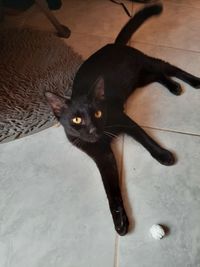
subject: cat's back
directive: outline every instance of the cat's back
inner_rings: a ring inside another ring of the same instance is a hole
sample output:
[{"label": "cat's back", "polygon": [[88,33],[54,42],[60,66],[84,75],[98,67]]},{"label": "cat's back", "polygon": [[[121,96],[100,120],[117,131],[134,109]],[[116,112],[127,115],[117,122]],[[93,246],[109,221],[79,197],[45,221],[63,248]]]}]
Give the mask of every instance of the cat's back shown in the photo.
[{"label": "cat's back", "polygon": [[[92,55],[81,65],[76,75],[74,80],[72,98],[78,95],[86,94],[90,90],[92,86],[99,76],[103,76],[105,80],[116,78],[120,74],[127,71],[130,67],[137,66],[136,61],[139,61],[139,58],[142,53],[135,49],[127,46],[112,44],[107,44]],[[135,62],[133,65],[133,61]]]}]

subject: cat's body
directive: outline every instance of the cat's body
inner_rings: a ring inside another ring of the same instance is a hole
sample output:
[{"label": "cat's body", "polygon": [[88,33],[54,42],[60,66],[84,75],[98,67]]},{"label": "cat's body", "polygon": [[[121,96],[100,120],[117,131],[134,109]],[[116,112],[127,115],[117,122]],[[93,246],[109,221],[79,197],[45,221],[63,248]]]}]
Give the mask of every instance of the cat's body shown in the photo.
[{"label": "cat's body", "polygon": [[200,86],[200,79],[184,71],[161,60],[150,57],[133,48],[126,46],[127,42],[131,36],[146,19],[156,14],[160,14],[163,8],[159,4],[147,7],[140,11],[126,24],[117,37],[114,44],[109,44],[99,50],[85,61],[78,71],[74,80],[72,95],[71,100],[65,100],[51,93],[46,93],[47,99],[57,117],[63,126],[67,136],[70,141],[85,152],[94,159],[99,169],[108,199],[116,231],[121,235],[125,235],[128,230],[128,219],[123,204],[119,183],[119,177],[115,158],[110,145],[113,139],[122,133],[126,133],[135,139],[145,147],[156,160],[165,165],[172,165],[175,161],[173,154],[159,145],[149,136],[132,120],[124,113],[123,106],[126,100],[135,89],[153,82],[158,82],[162,84],[175,95],[181,94],[181,86],[169,77],[174,76],[185,81],[198,89]]},{"label": "cat's body", "polygon": [[131,47],[114,44],[109,44],[99,50],[88,59],[80,68],[75,78],[73,87],[72,100],[82,95],[88,94],[89,89],[96,80],[101,76],[103,77],[105,85],[105,96],[106,100],[117,100],[124,103],[133,91],[137,88],[158,80],[158,78],[162,71],[165,67],[165,63],[160,60],[149,57],[145,55],[141,52]]}]

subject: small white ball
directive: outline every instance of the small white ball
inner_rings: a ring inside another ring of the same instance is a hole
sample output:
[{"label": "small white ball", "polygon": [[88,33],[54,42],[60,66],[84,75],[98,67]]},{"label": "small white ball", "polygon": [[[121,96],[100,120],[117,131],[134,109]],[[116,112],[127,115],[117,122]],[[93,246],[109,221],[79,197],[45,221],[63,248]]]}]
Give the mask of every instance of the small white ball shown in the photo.
[{"label": "small white ball", "polygon": [[153,238],[159,240],[161,239],[165,236],[165,232],[161,225],[157,224],[155,224],[150,228],[150,232]]}]

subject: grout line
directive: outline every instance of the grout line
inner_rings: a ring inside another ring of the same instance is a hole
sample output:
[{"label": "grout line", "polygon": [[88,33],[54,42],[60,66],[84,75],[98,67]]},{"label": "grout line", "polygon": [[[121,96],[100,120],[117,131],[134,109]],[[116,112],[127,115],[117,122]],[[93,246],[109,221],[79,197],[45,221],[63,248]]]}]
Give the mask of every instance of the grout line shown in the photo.
[{"label": "grout line", "polygon": [[143,128],[155,130],[166,132],[174,133],[179,134],[185,135],[189,135],[197,137],[200,137],[200,134],[198,134],[187,132],[183,132],[175,130],[165,129],[154,127],[142,125],[140,126]]},{"label": "grout line", "polygon": [[117,233],[116,234],[115,243],[115,247],[114,262],[114,267],[119,267],[119,237]]}]

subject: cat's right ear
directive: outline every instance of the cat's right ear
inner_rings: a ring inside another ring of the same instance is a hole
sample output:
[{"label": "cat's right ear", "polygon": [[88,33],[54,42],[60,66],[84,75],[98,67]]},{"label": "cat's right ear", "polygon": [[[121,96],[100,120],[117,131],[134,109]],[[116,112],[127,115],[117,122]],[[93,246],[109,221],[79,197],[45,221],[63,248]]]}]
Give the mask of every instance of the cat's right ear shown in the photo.
[{"label": "cat's right ear", "polygon": [[62,97],[50,92],[45,92],[45,96],[47,100],[48,103],[53,111],[54,115],[58,118],[60,118],[61,113],[63,109],[67,109],[70,102],[70,100]]}]

